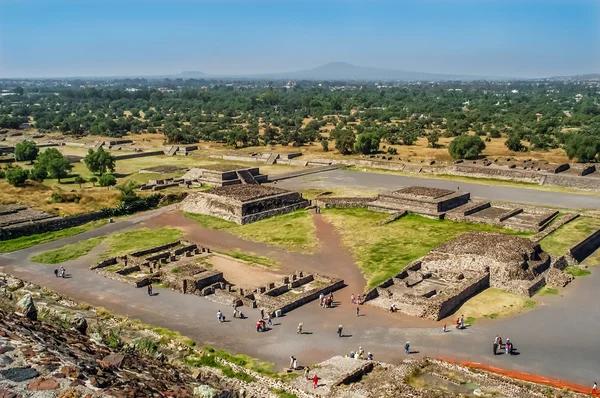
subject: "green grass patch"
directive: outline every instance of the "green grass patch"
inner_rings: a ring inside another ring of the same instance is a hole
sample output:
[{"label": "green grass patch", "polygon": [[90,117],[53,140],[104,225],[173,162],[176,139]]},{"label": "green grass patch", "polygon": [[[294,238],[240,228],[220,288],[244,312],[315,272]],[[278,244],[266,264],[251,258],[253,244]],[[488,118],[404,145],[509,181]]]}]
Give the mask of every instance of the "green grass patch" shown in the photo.
[{"label": "green grass patch", "polygon": [[233,371],[231,367],[224,365],[217,361],[217,356],[212,354],[205,354],[200,356],[196,355],[189,355],[183,359],[184,364],[193,367],[209,367],[221,370],[224,376],[230,378],[234,378],[250,383],[256,381],[253,377],[245,373],[241,372],[237,372]]},{"label": "green grass patch", "polygon": [[278,373],[273,370],[274,365],[273,363],[265,362],[259,360],[243,354],[234,355],[226,351],[215,349],[209,346],[204,346],[203,350],[215,356],[258,373],[271,377],[277,377]]},{"label": "green grass patch", "polygon": [[531,233],[521,233],[489,225],[456,222],[447,220],[436,220],[410,214],[392,223],[380,226],[376,224],[388,218],[389,214],[375,212],[364,209],[323,209],[322,213],[336,228],[341,234],[344,244],[351,250],[358,265],[367,279],[367,287],[373,287],[388,278],[398,273],[408,264],[412,261],[427,254],[433,248],[467,231],[476,231],[497,232],[530,237]]},{"label": "green grass patch", "polygon": [[202,227],[217,230],[222,230],[249,241],[260,242],[280,247],[286,250],[303,252],[308,253],[315,252],[318,247],[318,241],[316,237],[314,224],[312,219],[312,215],[306,210],[299,210],[294,212],[258,221],[250,224],[242,225],[210,216],[191,213],[184,213],[185,217],[193,220],[199,223]]},{"label": "green grass patch", "polygon": [[576,266],[568,266],[565,270],[565,272],[575,277],[581,277],[586,276],[591,274],[590,270],[583,269]]},{"label": "green grass patch", "polygon": [[10,240],[2,241],[0,243],[0,253],[10,252],[20,250],[72,236],[97,228],[106,224],[107,220],[98,220],[80,226],[68,228],[61,230],[26,236]]},{"label": "green grass patch", "polygon": [[237,259],[251,263],[265,266],[269,268],[279,268],[279,264],[275,261],[269,258],[262,256],[255,255],[252,253],[244,253],[236,251],[217,251],[217,252],[231,257]]},{"label": "green grass patch", "polygon": [[107,249],[101,257],[108,258],[127,254],[133,252],[150,248],[166,244],[181,239],[184,233],[181,230],[173,228],[166,228],[154,229],[143,228],[112,235],[106,239]]},{"label": "green grass patch", "polygon": [[541,248],[551,255],[560,256],[565,254],[567,250],[587,237],[600,228],[600,218],[586,217],[578,217],[578,218],[562,226],[540,241]]},{"label": "green grass patch", "polygon": [[298,398],[296,394],[290,393],[282,389],[275,389],[271,391],[280,398]]},{"label": "green grass patch", "polygon": [[476,321],[477,319],[474,317],[470,316],[466,318],[464,322],[465,322],[466,325],[473,325]]},{"label": "green grass patch", "polygon": [[536,305],[536,301],[532,300],[526,300],[524,304],[524,308],[527,309],[533,309]]},{"label": "green grass patch", "polygon": [[103,241],[104,237],[98,237],[85,240],[77,243],[64,246],[56,249],[41,253],[32,257],[31,261],[44,264],[57,264],[78,258],[85,255]]},{"label": "green grass patch", "polygon": [[560,294],[558,289],[546,286],[544,286],[537,294],[541,296],[554,295]]}]

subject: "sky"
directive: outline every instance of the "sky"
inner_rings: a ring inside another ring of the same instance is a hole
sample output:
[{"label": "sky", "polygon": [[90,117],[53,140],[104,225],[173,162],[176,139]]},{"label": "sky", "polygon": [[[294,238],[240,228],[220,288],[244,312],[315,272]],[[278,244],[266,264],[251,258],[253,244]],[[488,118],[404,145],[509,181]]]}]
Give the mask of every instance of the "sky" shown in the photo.
[{"label": "sky", "polygon": [[346,62],[358,65],[423,72],[508,77],[542,77],[600,72],[600,0],[250,0],[0,0],[0,77],[130,76],[176,74],[182,71],[199,71],[210,74],[249,74],[290,71],[313,68],[329,62]]}]

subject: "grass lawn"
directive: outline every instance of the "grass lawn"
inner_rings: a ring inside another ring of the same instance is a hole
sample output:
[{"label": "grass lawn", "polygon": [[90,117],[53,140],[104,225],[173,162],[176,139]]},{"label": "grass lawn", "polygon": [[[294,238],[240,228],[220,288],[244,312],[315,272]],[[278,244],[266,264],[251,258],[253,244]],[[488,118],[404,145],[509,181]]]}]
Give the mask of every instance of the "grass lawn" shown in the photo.
[{"label": "grass lawn", "polygon": [[99,220],[82,225],[61,230],[60,231],[48,232],[40,234],[26,236],[10,240],[0,242],[0,253],[10,252],[24,249],[41,244],[72,236],[84,232],[94,229],[106,224],[107,220]]},{"label": "grass lawn", "polygon": [[583,269],[576,266],[568,266],[565,270],[565,272],[575,277],[580,277],[590,275],[591,273],[589,270]]},{"label": "grass lawn", "polygon": [[539,290],[537,294],[541,296],[554,295],[555,295],[559,294],[559,290],[557,288],[547,287],[549,286],[544,286],[543,288]]},{"label": "grass lawn", "polygon": [[303,252],[308,253],[316,251],[318,246],[312,215],[306,210],[299,210],[294,212],[258,221],[250,224],[240,225],[214,217],[205,215],[190,213],[185,213],[186,217],[199,223],[202,227],[211,229],[222,230],[250,241],[261,242],[280,247],[286,250]]},{"label": "grass lawn", "polygon": [[143,228],[108,236],[106,240],[107,249],[102,255],[103,258],[108,258],[126,254],[132,252],[146,249],[165,244],[181,239],[183,235],[181,230],[173,228],[167,228],[153,229]]},{"label": "grass lawn", "polygon": [[463,223],[445,220],[435,220],[411,214],[389,224],[378,226],[378,222],[386,219],[390,214],[375,212],[364,209],[323,209],[322,213],[336,228],[340,232],[345,245],[351,250],[356,261],[366,278],[368,287],[372,287],[399,272],[410,262],[425,255],[433,248],[444,242],[456,237],[463,232],[475,231],[500,232],[525,236],[532,235],[528,233],[520,233],[484,224]]},{"label": "grass lawn", "polygon": [[[541,248],[550,254],[557,256],[564,255],[568,249],[578,243],[591,234],[600,228],[600,218],[586,217],[580,217],[564,225],[540,241]],[[595,265],[600,263],[600,251],[597,251],[583,261],[585,265]]]},{"label": "grass lawn", "polygon": [[[465,316],[465,323],[471,324],[478,318],[484,318],[495,319],[515,315],[535,307],[536,302],[523,297],[506,291],[494,288],[489,288],[478,294],[470,299],[459,308],[455,314],[455,318],[461,315]],[[467,322],[468,319],[472,322]]]},{"label": "grass lawn", "polygon": [[85,240],[77,243],[64,246],[56,249],[41,253],[32,257],[31,261],[44,264],[58,264],[66,261],[75,259],[85,255],[91,250],[103,241],[104,237],[98,237]]}]

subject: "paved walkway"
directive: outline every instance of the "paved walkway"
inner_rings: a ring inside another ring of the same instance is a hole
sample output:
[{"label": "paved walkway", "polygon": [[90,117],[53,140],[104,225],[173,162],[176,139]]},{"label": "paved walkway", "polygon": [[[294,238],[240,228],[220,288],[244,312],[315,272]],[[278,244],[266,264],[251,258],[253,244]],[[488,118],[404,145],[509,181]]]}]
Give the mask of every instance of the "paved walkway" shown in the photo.
[{"label": "paved walkway", "polygon": [[482,199],[562,208],[583,209],[595,209],[600,208],[600,196],[571,193],[546,191],[533,189],[479,184],[432,178],[428,178],[343,170],[335,170],[313,175],[308,175],[282,181],[277,183],[278,187],[286,189],[301,190],[309,188],[324,189],[338,187],[383,190],[392,190],[407,186],[415,185],[455,190],[459,187],[461,191],[470,192],[472,197]]},{"label": "paved walkway", "polygon": [[[594,272],[591,276],[579,279],[565,291],[565,298],[550,297],[530,313],[502,321],[480,322],[465,331],[452,330],[444,335],[441,331],[441,324],[389,313],[369,306],[361,306],[362,317],[355,317],[355,307],[349,303],[350,294],[360,292],[365,282],[331,226],[318,215],[314,215],[318,235],[322,243],[320,251],[314,255],[294,254],[263,244],[245,241],[224,232],[208,230],[174,212],[156,211],[106,226],[97,230],[0,257],[0,269],[74,298],[148,323],[178,331],[204,344],[209,344],[235,352],[245,353],[284,366],[290,355],[295,355],[301,364],[314,363],[338,354],[345,354],[362,346],[364,350],[373,352],[376,359],[392,362],[405,358],[402,346],[408,340],[421,355],[488,363],[496,366],[535,373],[585,384],[600,378],[600,344],[597,336],[600,329],[600,308],[597,304],[600,273]],[[333,309],[321,309],[315,301],[276,320],[273,330],[263,333],[255,333],[254,322],[258,315],[258,310],[244,309],[249,318],[218,324],[215,313],[220,309],[229,317],[231,309],[204,298],[157,288],[158,296],[148,297],[144,291],[103,277],[87,269],[94,260],[93,253],[65,264],[66,270],[74,276],[70,279],[55,278],[52,272],[55,266],[31,263],[28,259],[33,253],[61,246],[82,239],[132,227],[157,226],[176,225],[184,230],[188,239],[210,247],[228,249],[238,248],[271,257],[281,262],[284,270],[302,269],[343,276],[349,286],[334,295],[340,306]],[[510,337],[520,352],[519,356],[491,356],[491,342],[497,333],[505,337]],[[303,321],[306,334],[296,335],[296,325]],[[339,324],[344,325],[344,338],[337,338],[336,329]]]}]

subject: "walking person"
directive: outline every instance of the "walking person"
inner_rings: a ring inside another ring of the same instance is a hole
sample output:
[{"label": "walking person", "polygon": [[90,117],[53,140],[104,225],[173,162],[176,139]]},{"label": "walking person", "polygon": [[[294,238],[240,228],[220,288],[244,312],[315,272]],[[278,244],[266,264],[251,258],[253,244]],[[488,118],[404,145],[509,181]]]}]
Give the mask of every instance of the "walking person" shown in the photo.
[{"label": "walking person", "polygon": [[446,333],[447,331],[447,326],[445,323],[443,327],[443,332]]},{"label": "walking person", "polygon": [[273,324],[271,315],[269,313],[267,316],[267,323],[269,327],[272,327]]},{"label": "walking person", "polygon": [[360,311],[358,306],[356,309],[356,316],[359,317],[359,311]]},{"label": "walking person", "polygon": [[305,366],[304,371],[304,378],[305,376],[306,380],[310,380],[309,373],[310,372],[310,368],[309,366]]},{"label": "walking person", "polygon": [[293,368],[295,371],[298,367],[297,364],[297,360],[294,356],[293,363]]},{"label": "walking person", "polygon": [[342,325],[339,325],[337,331],[338,336],[341,337],[342,337],[342,332],[343,328]]},{"label": "walking person", "polygon": [[494,340],[493,347],[493,354],[496,355],[497,355],[498,344],[499,340],[499,336],[497,335]]},{"label": "walking person", "polygon": [[222,313],[219,309],[216,315],[219,323],[222,323],[223,318]]},{"label": "walking person", "polygon": [[233,312],[233,313],[232,317],[235,318],[237,317],[237,307],[234,307]]},{"label": "walking person", "polygon": [[55,268],[54,271],[55,277],[58,277],[58,274],[59,272],[57,268]]},{"label": "walking person", "polygon": [[505,348],[505,353],[508,354],[510,353],[512,347],[511,347],[512,345],[509,338],[506,339]]},{"label": "walking person", "polygon": [[148,296],[152,296],[153,294],[152,289],[152,285],[150,282],[147,286],[147,292]]},{"label": "walking person", "polygon": [[355,297],[353,293],[351,296],[351,304],[354,304],[355,302]]},{"label": "walking person", "polygon": [[294,362],[297,359],[293,356],[290,356],[290,366],[288,366],[292,369],[295,369],[293,368]]},{"label": "walking person", "polygon": [[261,308],[260,312],[261,318],[262,319],[264,319],[265,318],[264,313],[264,309]]},{"label": "walking person", "polygon": [[297,328],[297,334],[302,334],[303,324],[301,323],[300,322]]},{"label": "walking person", "polygon": [[594,382],[593,385],[591,392],[592,395],[597,395],[598,393],[598,387],[596,382]]},{"label": "walking person", "polygon": [[60,271],[61,278],[65,278],[65,272],[66,272],[64,267],[61,264]]},{"label": "walking person", "polygon": [[460,329],[464,329],[464,315],[461,315],[460,320]]},{"label": "walking person", "polygon": [[409,348],[410,350],[410,343],[411,342],[407,341],[404,347],[405,349],[405,354],[409,354],[410,353]]},{"label": "walking person", "polygon": [[317,375],[315,374],[312,380],[313,382],[313,387],[315,390],[318,386],[318,383],[319,379]]}]

